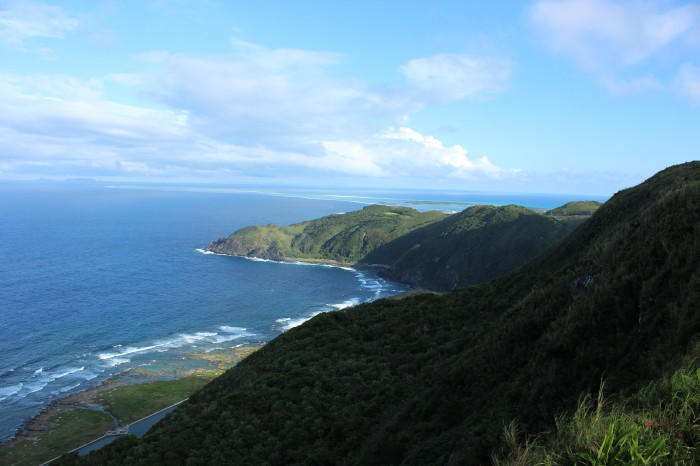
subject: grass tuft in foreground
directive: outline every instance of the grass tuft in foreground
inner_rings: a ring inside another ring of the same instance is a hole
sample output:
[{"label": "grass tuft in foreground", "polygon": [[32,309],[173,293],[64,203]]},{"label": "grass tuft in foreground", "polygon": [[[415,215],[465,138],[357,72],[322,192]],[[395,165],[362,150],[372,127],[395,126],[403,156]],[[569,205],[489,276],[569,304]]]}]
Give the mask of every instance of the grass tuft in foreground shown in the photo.
[{"label": "grass tuft in foreground", "polygon": [[500,451],[492,458],[495,465],[544,465],[567,464],[611,465],[684,464],[700,464],[700,455],[697,446],[700,442],[700,369],[692,366],[679,370],[669,378],[650,384],[626,402],[607,402],[604,396],[604,385],[602,383],[596,401],[587,395],[580,400],[573,414],[561,416],[556,421],[556,430],[553,435],[542,435],[527,439],[523,443],[515,421],[505,427]]}]

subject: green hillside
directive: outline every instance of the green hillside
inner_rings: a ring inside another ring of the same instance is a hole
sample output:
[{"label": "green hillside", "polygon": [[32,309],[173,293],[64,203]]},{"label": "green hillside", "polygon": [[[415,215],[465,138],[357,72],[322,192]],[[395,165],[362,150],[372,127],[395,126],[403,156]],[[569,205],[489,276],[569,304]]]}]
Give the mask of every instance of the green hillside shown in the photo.
[{"label": "green hillside", "polygon": [[371,264],[383,264],[387,267],[381,271],[381,275],[387,278],[434,290],[447,290],[484,282],[522,266],[541,252],[565,236],[584,219],[591,215],[594,206],[584,215],[578,214],[583,210],[576,210],[576,216],[569,217],[562,212],[575,202],[554,210],[562,213],[558,215],[541,215],[523,207],[512,205],[499,207],[489,206],[474,206],[435,223],[409,233],[370,252],[362,261]]},{"label": "green hillside", "polygon": [[[700,324],[700,162],[694,162],[666,169],[641,185],[618,193],[566,238],[517,271],[482,285],[464,288],[444,295],[419,295],[400,300],[382,300],[335,312],[324,313],[285,333],[203,388],[142,439],[124,439],[82,461],[98,464],[486,464],[500,450],[502,459],[510,457],[500,440],[504,426],[515,420],[526,433],[553,432],[556,416],[574,412],[583,393],[595,394],[604,378],[607,396],[616,399],[637,393],[649,383],[667,378],[697,346]],[[679,464],[696,462],[699,437],[697,417],[675,434]],[[684,402],[691,412],[670,414],[686,420],[700,411],[696,395]],[[665,391],[646,391],[648,397],[664,406]],[[629,422],[644,430],[645,418],[632,416]],[[586,451],[599,452],[604,446],[590,444]],[[691,374],[697,366],[687,363]],[[64,465],[78,460],[67,458]]]},{"label": "green hillside", "polygon": [[211,243],[206,249],[217,253],[280,260],[290,259],[323,260],[379,267],[381,276],[416,286],[441,291],[486,281],[523,265],[567,234],[600,205],[594,202],[573,202],[542,215],[515,205],[499,207],[487,206],[474,206],[452,216],[433,211],[421,213],[409,208],[373,205],[359,211],[333,215],[284,227],[274,225],[246,227]]},{"label": "green hillside", "polygon": [[435,211],[421,213],[411,208],[375,205],[366,207],[359,211],[333,215],[284,227],[274,225],[246,227],[235,232],[226,238],[221,238],[207,246],[207,250],[218,253],[245,256],[251,256],[274,260],[295,259],[318,260],[329,260],[344,263],[355,263],[377,247],[413,230],[445,218],[446,214]]},{"label": "green hillside", "polygon": [[593,214],[601,205],[601,203],[594,201],[573,201],[554,209],[547,211],[546,214],[553,217],[562,219],[576,217],[587,217]]}]

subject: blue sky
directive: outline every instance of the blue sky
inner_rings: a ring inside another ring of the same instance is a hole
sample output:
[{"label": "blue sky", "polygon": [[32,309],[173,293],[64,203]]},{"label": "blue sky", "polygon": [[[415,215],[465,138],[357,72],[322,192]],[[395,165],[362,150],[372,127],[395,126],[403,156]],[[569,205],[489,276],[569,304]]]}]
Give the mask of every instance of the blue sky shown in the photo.
[{"label": "blue sky", "polygon": [[0,179],[87,178],[121,181],[210,183],[220,185],[308,185],[328,187],[419,188],[607,195],[638,183],[666,166],[700,158],[700,5],[696,2],[580,0],[515,2],[409,1],[266,2],[196,1],[25,2],[0,0]]}]

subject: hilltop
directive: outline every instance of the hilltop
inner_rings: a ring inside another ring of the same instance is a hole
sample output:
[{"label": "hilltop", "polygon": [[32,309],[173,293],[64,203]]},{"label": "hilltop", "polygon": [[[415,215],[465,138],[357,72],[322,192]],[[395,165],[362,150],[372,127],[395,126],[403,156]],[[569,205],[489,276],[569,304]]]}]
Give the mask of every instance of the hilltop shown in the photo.
[{"label": "hilltop", "polygon": [[430,211],[421,213],[413,209],[402,207],[374,205],[353,212],[332,215],[283,227],[272,224],[265,226],[250,226],[237,231],[225,238],[221,238],[209,244],[206,249],[215,253],[255,257],[274,260],[323,260],[349,264],[357,262],[375,248],[411,231],[443,219],[447,215],[436,211]]},{"label": "hilltop", "polygon": [[562,206],[550,210],[546,212],[546,215],[561,219],[586,218],[592,215],[601,205],[601,203],[596,201],[574,201],[566,203]]},{"label": "hilltop", "polygon": [[[283,334],[203,388],[142,439],[124,439],[83,460],[95,464],[240,464],[334,463],[355,464],[484,464],[499,446],[502,427],[515,419],[529,432],[552,431],[555,416],[574,409],[581,394],[597,392],[603,378],[608,396],[623,397],[671,374],[697,346],[700,324],[700,162],[694,162],[668,168],[638,186],[619,192],[563,240],[520,269],[484,284],[460,289],[444,295],[419,295],[400,300],[381,300],[340,311],[324,313]],[[698,440],[697,418],[664,429],[673,434],[656,444],[676,449],[691,464]],[[697,392],[691,392],[685,407],[696,413],[700,408]],[[639,416],[629,420],[656,436]],[[65,458],[66,465],[78,459]]]},{"label": "hilltop", "polygon": [[284,227],[274,225],[246,227],[209,244],[206,249],[216,253],[278,260],[295,260],[328,261],[362,266],[371,265],[380,269],[380,276],[427,289],[442,291],[486,281],[521,266],[570,232],[573,228],[590,215],[601,204],[593,202],[573,202],[542,215],[521,206],[474,206],[452,215],[431,211],[421,213],[411,208],[373,205],[354,212],[333,215]]},{"label": "hilltop", "polygon": [[[474,206],[425,227],[413,231],[375,249],[361,260],[366,263],[384,265],[379,274],[390,279],[429,289],[442,291],[484,282],[520,267],[571,232],[576,226],[591,215],[601,204],[594,202],[572,202],[541,215],[522,206]],[[580,204],[583,208],[572,208]]]}]

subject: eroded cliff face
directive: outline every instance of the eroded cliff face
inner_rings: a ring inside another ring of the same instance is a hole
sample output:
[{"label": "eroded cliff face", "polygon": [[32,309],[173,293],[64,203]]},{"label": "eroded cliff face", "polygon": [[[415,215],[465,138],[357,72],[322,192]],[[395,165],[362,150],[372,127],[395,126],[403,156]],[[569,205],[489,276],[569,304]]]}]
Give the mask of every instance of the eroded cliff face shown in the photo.
[{"label": "eroded cliff face", "polygon": [[212,242],[206,247],[206,251],[222,254],[249,257],[253,257],[271,260],[282,261],[286,258],[275,242],[266,246],[258,245],[251,247],[245,246],[235,239],[230,238],[220,238]]}]

